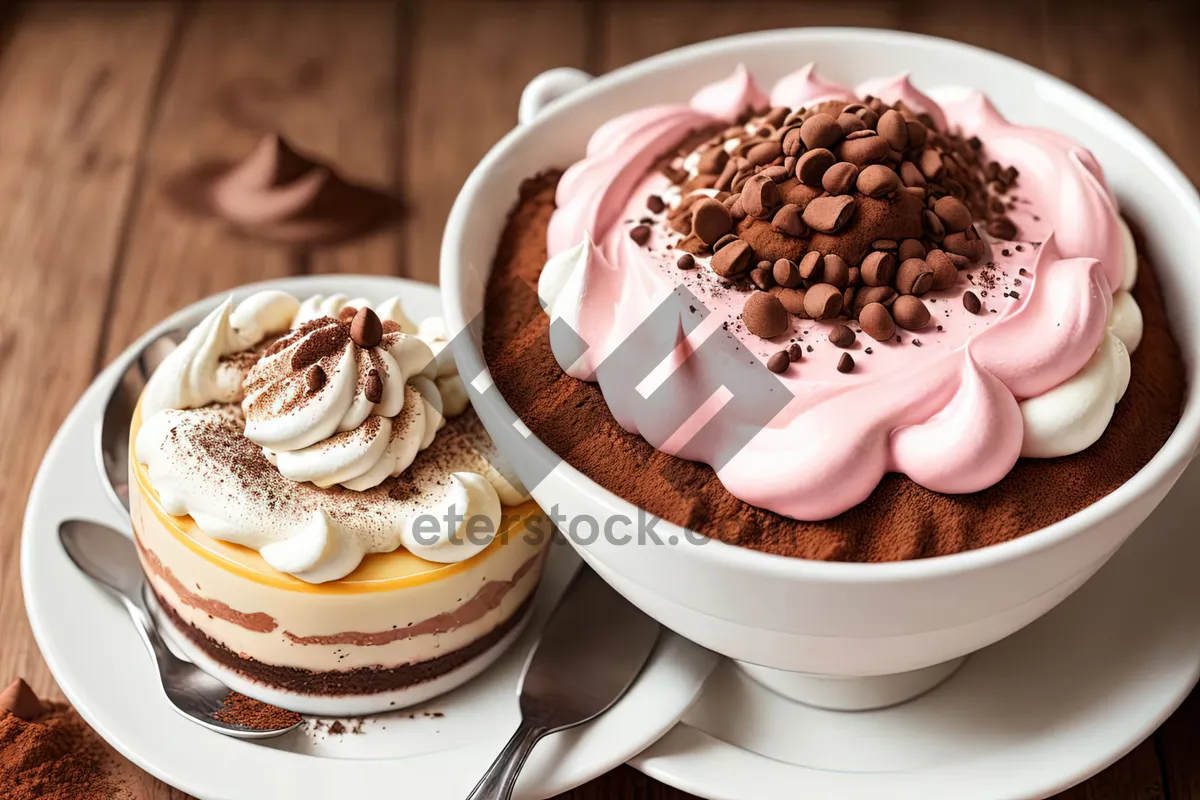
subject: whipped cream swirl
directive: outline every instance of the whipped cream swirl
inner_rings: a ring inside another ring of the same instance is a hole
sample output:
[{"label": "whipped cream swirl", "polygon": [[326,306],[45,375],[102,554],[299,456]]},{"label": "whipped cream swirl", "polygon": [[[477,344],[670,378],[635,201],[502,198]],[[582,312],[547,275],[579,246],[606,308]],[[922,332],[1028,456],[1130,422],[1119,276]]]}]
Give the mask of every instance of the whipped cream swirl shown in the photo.
[{"label": "whipped cream swirl", "polygon": [[314,584],[341,578],[353,571],[368,552],[387,552],[403,546],[425,560],[448,563],[464,560],[486,548],[501,525],[501,507],[528,501],[524,488],[511,484],[493,464],[498,456],[474,415],[463,415],[440,437],[437,432],[468,407],[439,319],[413,325],[395,298],[378,305],[382,331],[375,346],[359,346],[351,332],[353,314],[368,303],[338,295],[299,300],[283,292],[261,292],[235,306],[228,300],[208,315],[154,373],[142,401],[143,422],[134,446],[167,513],[192,516],[209,536],[255,548],[272,567]]}]

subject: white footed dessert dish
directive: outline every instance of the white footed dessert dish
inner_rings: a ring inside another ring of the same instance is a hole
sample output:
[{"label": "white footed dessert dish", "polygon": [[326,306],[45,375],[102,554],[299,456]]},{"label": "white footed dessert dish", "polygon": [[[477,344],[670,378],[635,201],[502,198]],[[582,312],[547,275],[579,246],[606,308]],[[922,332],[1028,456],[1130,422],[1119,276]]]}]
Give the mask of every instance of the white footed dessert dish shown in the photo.
[{"label": "white footed dessert dish", "polygon": [[437,320],[411,324],[395,299],[379,305],[338,295],[299,299],[282,291],[266,291],[217,307],[196,327],[151,377],[135,415],[131,444],[131,513],[138,550],[158,607],[193,659],[216,671],[243,694],[306,713],[369,713],[424,700],[466,681],[495,660],[520,629],[539,577],[551,529],[527,495],[498,472],[489,439],[468,405]]},{"label": "white footed dessert dish", "polygon": [[[553,102],[497,146],[468,181],[451,217],[442,254],[447,316],[452,331],[483,314],[482,335],[457,340],[456,355],[482,420],[542,507],[558,506],[563,528],[590,517],[612,535],[571,540],[589,563],[648,613],[679,632],[741,662],[763,684],[818,705],[848,708],[890,703],[923,691],[952,672],[961,657],[1017,631],[1072,593],[1105,563],[1174,482],[1196,449],[1198,409],[1185,391],[1198,338],[1190,319],[1197,300],[1178,230],[1200,230],[1200,203],[1176,169],[1133,127],[1062,82],[989,53],[931,38],[858,30],[792,30],[735,37],[668,53],[595,80],[555,72],[531,86]],[[695,355],[718,339],[731,343],[744,380],[712,380]],[[646,358],[623,372],[605,367],[671,301],[674,323],[648,329]],[[741,394],[780,403],[761,425]],[[538,286],[540,298],[522,297],[515,279]],[[1128,237],[1122,210],[1145,236]],[[827,79],[803,64],[811,59],[826,66]],[[644,535],[644,519],[657,520],[654,540]],[[520,199],[507,217],[497,206]]]}]

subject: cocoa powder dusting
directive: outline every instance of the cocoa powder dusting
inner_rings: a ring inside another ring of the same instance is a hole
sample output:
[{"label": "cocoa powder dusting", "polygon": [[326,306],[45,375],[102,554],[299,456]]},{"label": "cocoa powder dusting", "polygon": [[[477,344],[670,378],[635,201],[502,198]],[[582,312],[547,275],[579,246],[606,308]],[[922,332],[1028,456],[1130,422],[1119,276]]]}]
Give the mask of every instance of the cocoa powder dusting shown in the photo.
[{"label": "cocoa powder dusting", "polygon": [[46,712],[29,721],[0,709],[0,797],[10,800],[136,800],[134,768],[114,753],[87,725],[72,708],[60,704],[50,704]]},{"label": "cocoa powder dusting", "polygon": [[1103,438],[1082,453],[1056,459],[1022,459],[1002,482],[984,491],[967,495],[942,495],[923,488],[900,474],[888,474],[865,503],[833,519],[816,523],[796,521],[746,504],[726,492],[710,467],[661,454],[639,436],[628,434],[613,419],[597,386],[566,376],[553,358],[548,341],[548,321],[533,290],[546,259],[546,232],[559,174],[548,174],[526,182],[501,239],[490,280],[485,316],[485,356],[496,384],[514,411],[548,447],[603,486],[660,517],[727,542],[767,552],[810,559],[852,561],[888,561],[944,555],[1003,542],[1056,522],[1104,497],[1131,477],[1160,449],[1178,422],[1185,389],[1185,371],[1165,315],[1160,289],[1151,267],[1142,257],[1135,294],[1146,324],[1142,343],[1132,357],[1132,381]]},{"label": "cocoa powder dusting", "polygon": [[302,718],[300,714],[259,701],[231,691],[224,700],[222,706],[213,716],[220,721],[254,730],[275,730],[291,726],[300,722]]}]

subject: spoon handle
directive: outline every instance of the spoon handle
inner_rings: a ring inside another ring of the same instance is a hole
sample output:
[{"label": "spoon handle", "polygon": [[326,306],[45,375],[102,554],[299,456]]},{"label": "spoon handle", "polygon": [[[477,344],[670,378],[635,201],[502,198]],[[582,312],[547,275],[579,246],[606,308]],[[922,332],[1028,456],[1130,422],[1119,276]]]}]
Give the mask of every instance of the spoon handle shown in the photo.
[{"label": "spoon handle", "polygon": [[545,728],[533,725],[523,721],[466,800],[509,800],[519,773],[535,744],[549,731]]},{"label": "spoon handle", "polygon": [[143,587],[139,585],[137,593],[133,596],[109,587],[110,592],[119,599],[131,618],[140,637],[158,664],[161,674],[166,675],[170,669],[178,663],[177,657],[169,650],[162,638],[152,617],[138,598],[143,597]]}]

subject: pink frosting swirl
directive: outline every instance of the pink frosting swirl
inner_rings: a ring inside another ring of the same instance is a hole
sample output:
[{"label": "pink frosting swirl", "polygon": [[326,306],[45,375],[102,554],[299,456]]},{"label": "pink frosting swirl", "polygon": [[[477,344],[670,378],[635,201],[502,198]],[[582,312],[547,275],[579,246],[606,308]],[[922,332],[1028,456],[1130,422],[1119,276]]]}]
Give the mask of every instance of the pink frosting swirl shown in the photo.
[{"label": "pink frosting swirl", "polygon": [[[1017,165],[1030,210],[1020,211],[1022,230],[1043,241],[1006,262],[1013,275],[1022,269],[1021,300],[1001,306],[997,290],[996,313],[966,316],[959,302],[936,306],[947,330],[929,331],[925,348],[872,342],[877,352],[847,376],[831,368],[838,351],[825,347],[779,378],[794,398],[731,459],[721,459],[719,435],[706,446],[663,426],[648,408],[615,388],[596,367],[676,288],[668,232],[657,225],[646,247],[633,244],[620,220],[639,217],[647,195],[668,190],[666,179],[646,172],[659,154],[699,125],[732,121],[758,92],[741,68],[733,77],[699,91],[689,106],[664,106],[634,112],[607,122],[592,138],[585,158],[568,170],[557,190],[558,208],[549,226],[549,261],[542,279],[561,288],[572,273],[578,282],[577,296],[551,298],[556,309],[570,306],[572,326],[591,348],[577,361],[551,340],[560,363],[578,377],[597,378],[618,423],[667,453],[722,465],[717,474],[728,491],[748,503],[802,520],[832,518],[866,499],[887,472],[900,472],[932,490],[948,493],[978,492],[1005,477],[1020,455],[1024,433],[1019,401],[1048,391],[1080,371],[1100,346],[1123,265],[1116,207],[1090,154],[1063,136],[1009,124],[978,94],[943,109],[902,77],[865,84],[861,90],[931,115],[939,126],[955,125],[983,138],[986,157]],[[735,319],[741,307],[736,292],[715,292],[699,297],[712,312],[691,335],[683,317],[667,346],[677,347],[665,370],[675,373],[680,405],[697,409],[712,400],[689,350],[722,320]],[[771,102],[801,103],[849,92],[818,80],[809,67],[783,79],[771,94]],[[743,332],[735,334],[759,358],[780,347]],[[800,323],[814,337],[828,334],[820,323]],[[931,293],[932,303],[957,296]],[[730,417],[730,427],[746,422]]]},{"label": "pink frosting swirl", "polygon": [[812,62],[800,69],[782,78],[776,83],[771,92],[770,99],[771,106],[786,106],[794,109],[830,100],[848,102],[857,102],[858,98],[848,89],[836,83],[825,80],[818,75]]}]

